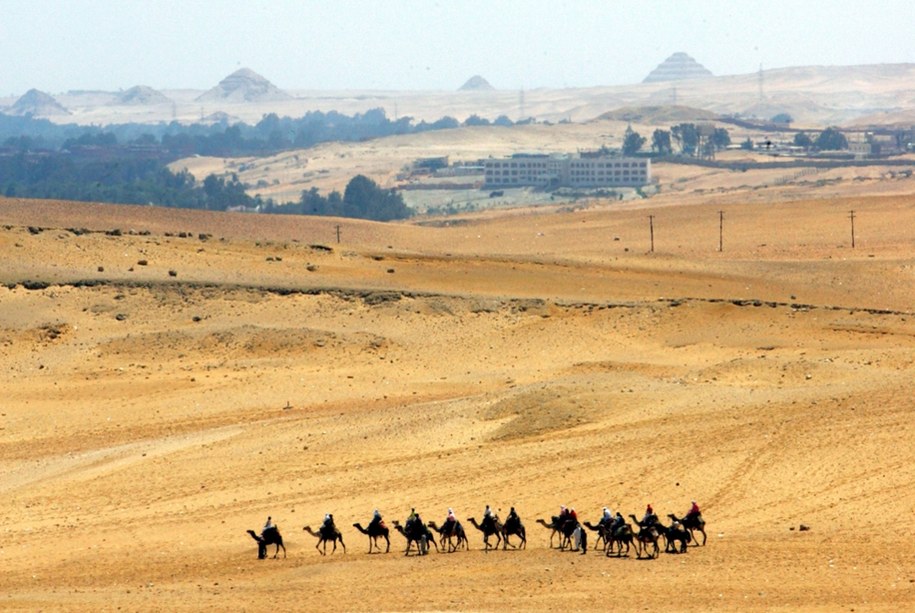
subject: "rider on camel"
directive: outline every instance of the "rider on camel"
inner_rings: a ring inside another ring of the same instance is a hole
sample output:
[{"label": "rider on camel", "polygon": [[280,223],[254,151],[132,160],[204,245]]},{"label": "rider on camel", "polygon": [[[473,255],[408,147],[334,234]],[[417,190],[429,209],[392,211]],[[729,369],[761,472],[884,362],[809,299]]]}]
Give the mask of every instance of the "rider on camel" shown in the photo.
[{"label": "rider on camel", "polygon": [[649,526],[657,522],[657,515],[655,514],[651,504],[649,503],[646,508],[645,514],[642,519],[639,523],[641,527]]},{"label": "rider on camel", "polygon": [[411,512],[407,519],[405,523],[405,527],[408,532],[416,522],[421,521],[419,515],[416,513],[415,508],[411,508]]},{"label": "rider on camel", "polygon": [[512,522],[520,522],[520,519],[513,506],[510,509],[510,510],[506,520],[506,524],[510,524]]},{"label": "rider on camel", "polygon": [[490,505],[487,504],[484,511],[483,516],[482,525],[485,526],[491,525],[494,523],[495,519],[491,509]]},{"label": "rider on camel", "polygon": [[699,507],[695,500],[691,500],[691,506],[689,510],[684,518],[684,521],[689,521],[697,519],[701,514]]},{"label": "rider on camel", "polygon": [[615,534],[617,530],[618,530],[625,525],[625,519],[618,510],[615,517],[609,527],[612,534]]},{"label": "rider on camel", "polygon": [[608,526],[613,520],[613,515],[609,508],[605,506],[602,510],[602,515],[599,524],[604,526]]}]

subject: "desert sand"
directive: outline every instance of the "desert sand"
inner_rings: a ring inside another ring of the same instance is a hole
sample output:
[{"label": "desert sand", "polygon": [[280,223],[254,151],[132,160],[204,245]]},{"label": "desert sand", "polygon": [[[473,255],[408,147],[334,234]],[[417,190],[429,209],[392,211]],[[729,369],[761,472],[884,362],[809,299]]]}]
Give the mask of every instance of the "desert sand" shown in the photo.
[{"label": "desert sand", "polygon": [[[915,368],[915,200],[907,196],[860,196],[845,199],[665,201],[622,206],[597,201],[586,206],[488,212],[433,226],[181,211],[158,208],[0,199],[0,369],[4,394],[0,406],[0,610],[138,610],[465,611],[551,610],[754,611],[897,611],[915,608],[915,548],[910,537],[915,499],[912,381]],[[568,505],[595,523],[603,506],[640,516],[648,502],[661,514],[684,514],[693,498],[703,507],[708,543],[654,560],[563,552],[550,547],[550,532],[535,522]],[[451,506],[470,532],[471,551],[404,556],[405,539],[392,532],[390,553],[369,555],[367,538],[350,526],[379,509],[388,521],[405,519],[411,508],[440,523]],[[527,549],[483,552],[482,536],[464,519],[480,516],[487,503],[504,517],[514,505],[528,528]],[[258,561],[248,529],[258,530],[270,514],[284,535],[288,556]],[[322,557],[303,526],[315,527],[333,512],[347,550]],[[852,248],[848,211],[856,210],[856,245]],[[650,250],[648,215],[653,215],[655,248]]]}]

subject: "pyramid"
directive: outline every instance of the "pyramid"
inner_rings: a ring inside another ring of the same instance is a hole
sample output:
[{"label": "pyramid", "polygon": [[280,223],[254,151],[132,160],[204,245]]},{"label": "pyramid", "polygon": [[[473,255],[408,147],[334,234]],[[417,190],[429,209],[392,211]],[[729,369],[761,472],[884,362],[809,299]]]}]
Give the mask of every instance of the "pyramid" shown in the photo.
[{"label": "pyramid", "polygon": [[262,76],[247,68],[243,68],[234,72],[222,80],[218,85],[199,96],[196,100],[202,102],[217,102],[221,101],[234,102],[254,102],[288,100],[293,98],[275,86]]},{"label": "pyramid", "polygon": [[138,85],[130,88],[118,94],[116,100],[116,104],[127,105],[149,105],[170,103],[171,101],[168,97],[151,87]]},{"label": "pyramid", "polygon": [[686,53],[678,52],[670,56],[660,64],[650,73],[644,78],[643,83],[647,83],[662,82],[706,78],[714,76],[711,72]]},{"label": "pyramid", "polygon": [[491,91],[495,89],[486,79],[479,75],[475,75],[467,80],[459,89],[459,91]]},{"label": "pyramid", "polygon": [[24,116],[28,115],[45,117],[61,115],[70,115],[71,113],[54,98],[48,94],[35,89],[30,89],[5,111],[6,114],[11,115]]}]

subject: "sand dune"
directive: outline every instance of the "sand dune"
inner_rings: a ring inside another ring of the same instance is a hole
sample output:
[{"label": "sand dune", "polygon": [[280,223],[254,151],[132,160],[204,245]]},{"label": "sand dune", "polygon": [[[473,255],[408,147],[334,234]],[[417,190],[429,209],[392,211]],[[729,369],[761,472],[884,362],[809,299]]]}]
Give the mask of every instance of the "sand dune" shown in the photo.
[{"label": "sand dune", "polygon": [[[5,395],[0,407],[0,514],[3,518],[0,608],[14,610],[440,610],[906,610],[915,605],[915,550],[904,529],[915,505],[911,384],[914,364],[915,209],[909,197],[864,195],[846,199],[752,202],[649,201],[653,209],[605,204],[480,213],[441,227],[0,199],[0,359]],[[651,561],[565,553],[549,548],[549,532],[535,523],[567,504],[595,523],[603,505],[639,516],[648,501],[662,514],[684,514],[692,498],[701,504],[709,528],[707,545]],[[468,524],[471,552],[404,557],[402,536],[393,534],[391,554],[367,554],[366,538],[350,526],[379,508],[389,522],[417,509],[426,520],[441,521],[450,506],[463,522],[488,504],[503,516],[515,505],[529,530],[527,550],[482,552],[482,535]],[[289,557],[259,561],[246,529],[259,529],[268,514],[278,521]],[[302,526],[318,524],[328,511],[336,517],[348,550],[323,558]],[[857,245],[851,249],[847,213],[858,211]],[[725,212],[724,251],[718,251],[718,210]],[[649,253],[647,214],[656,223],[655,252]]]}]

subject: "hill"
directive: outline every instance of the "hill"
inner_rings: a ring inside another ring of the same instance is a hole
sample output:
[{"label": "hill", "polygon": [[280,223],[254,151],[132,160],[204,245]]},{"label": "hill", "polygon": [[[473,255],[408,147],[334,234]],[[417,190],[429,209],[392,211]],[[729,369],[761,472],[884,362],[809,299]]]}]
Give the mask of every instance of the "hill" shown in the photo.
[{"label": "hill", "polygon": [[596,120],[631,121],[651,125],[674,124],[679,122],[714,121],[717,117],[714,113],[700,109],[674,105],[654,106],[625,107],[606,112],[598,116]]}]

